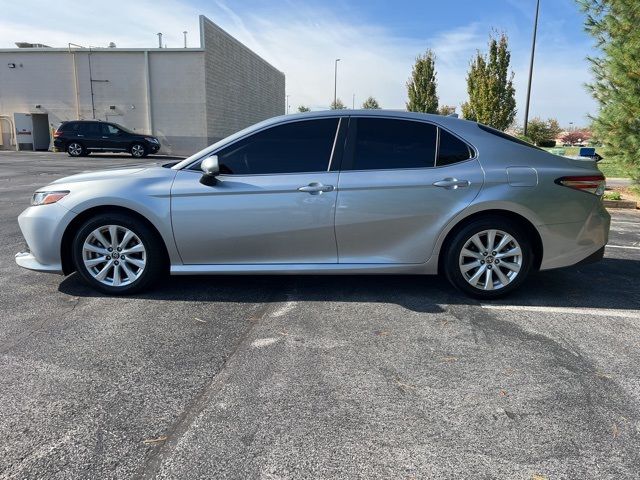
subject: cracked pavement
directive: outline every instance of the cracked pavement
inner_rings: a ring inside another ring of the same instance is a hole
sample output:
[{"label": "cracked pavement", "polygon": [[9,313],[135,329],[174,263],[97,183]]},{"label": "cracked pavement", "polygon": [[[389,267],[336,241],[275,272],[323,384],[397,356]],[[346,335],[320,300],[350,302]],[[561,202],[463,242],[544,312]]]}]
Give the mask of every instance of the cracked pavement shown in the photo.
[{"label": "cracked pavement", "polygon": [[1,152],[0,157],[0,224],[3,242],[0,267],[0,478],[253,478],[276,479],[321,478],[564,478],[636,478],[640,467],[640,348],[640,214],[635,211],[614,211],[610,247],[601,263],[536,274],[513,296],[483,305],[464,297],[439,278],[406,276],[174,277],[149,292],[127,298],[109,298],[85,288],[74,275],[67,278],[21,270],[12,257],[23,246],[15,217],[26,207],[32,191],[50,180],[76,171],[133,163],[128,157],[98,155],[78,160],[59,154]]}]

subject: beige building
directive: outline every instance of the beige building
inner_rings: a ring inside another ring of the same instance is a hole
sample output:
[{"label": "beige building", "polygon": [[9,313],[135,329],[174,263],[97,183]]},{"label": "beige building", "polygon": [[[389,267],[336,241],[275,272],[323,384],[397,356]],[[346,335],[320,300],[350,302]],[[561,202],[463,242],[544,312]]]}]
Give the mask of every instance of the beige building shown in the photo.
[{"label": "beige building", "polygon": [[64,120],[93,118],[115,122],[137,132],[155,135],[161,140],[161,153],[188,155],[238,130],[264,119],[285,113],[285,75],[279,71],[204,16],[200,16],[200,47],[175,49],[160,48],[140,49],[114,48],[47,48],[43,46],[36,48],[0,49],[0,149],[40,150],[50,148],[52,131]]}]

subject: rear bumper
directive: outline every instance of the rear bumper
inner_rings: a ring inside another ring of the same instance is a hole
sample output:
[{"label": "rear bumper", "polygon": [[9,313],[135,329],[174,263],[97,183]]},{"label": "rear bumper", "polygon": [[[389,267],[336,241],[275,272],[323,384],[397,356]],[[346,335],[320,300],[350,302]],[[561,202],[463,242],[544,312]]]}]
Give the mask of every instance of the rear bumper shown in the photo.
[{"label": "rear bumper", "polygon": [[570,266],[585,262],[592,262],[601,259],[604,253],[604,248],[608,241],[611,217],[604,207],[602,203],[598,198],[593,209],[585,221],[577,222],[537,226],[542,238],[544,252],[540,270],[548,270]]}]

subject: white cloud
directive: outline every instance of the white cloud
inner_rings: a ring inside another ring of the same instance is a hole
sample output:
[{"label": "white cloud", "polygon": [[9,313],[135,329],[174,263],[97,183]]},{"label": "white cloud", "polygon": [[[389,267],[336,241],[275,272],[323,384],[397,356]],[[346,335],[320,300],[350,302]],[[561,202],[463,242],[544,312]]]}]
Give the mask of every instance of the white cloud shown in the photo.
[{"label": "white cloud", "polygon": [[[328,9],[307,7],[293,2],[279,3],[268,12],[238,12],[236,5],[218,0],[199,9],[179,0],[158,1],[144,0],[129,1],[113,0],[107,4],[93,0],[75,4],[74,8],[61,7],[60,2],[35,1],[5,3],[0,21],[0,47],[12,47],[15,41],[39,42],[61,47],[71,42],[87,45],[107,46],[112,40],[120,47],[153,47],[157,45],[156,32],[163,31],[165,43],[170,47],[182,47],[182,30],[189,30],[189,46],[199,45],[197,14],[203,13],[285,73],[292,111],[301,103],[316,108],[327,108],[333,97],[334,58],[341,58],[338,68],[338,96],[350,107],[355,92],[357,107],[369,95],[375,96],[384,108],[402,109],[406,100],[406,84],[415,56],[432,47],[436,54],[441,103],[460,105],[466,98],[466,73],[469,61],[477,49],[484,49],[491,27],[476,23],[433,34],[422,39],[408,38],[377,25],[344,21]],[[595,111],[595,105],[581,85],[590,78],[586,62],[575,55],[571,46],[542,38],[538,50],[531,111],[533,115],[558,117],[561,122],[585,123],[585,113]],[[522,48],[513,51],[512,57],[516,78],[519,119],[523,116],[529,54],[526,41],[512,43]]]}]

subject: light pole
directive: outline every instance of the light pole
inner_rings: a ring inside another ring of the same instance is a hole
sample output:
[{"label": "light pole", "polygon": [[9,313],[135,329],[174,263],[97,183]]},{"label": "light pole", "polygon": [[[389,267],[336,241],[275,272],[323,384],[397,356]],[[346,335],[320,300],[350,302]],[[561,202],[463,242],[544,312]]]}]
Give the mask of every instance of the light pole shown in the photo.
[{"label": "light pole", "polygon": [[286,113],[289,114],[289,99],[290,95],[288,93],[286,96]]},{"label": "light pole", "polygon": [[530,63],[529,76],[528,87],[527,92],[525,112],[524,127],[523,133],[526,137],[528,129],[528,122],[532,81],[534,63],[536,42],[537,32],[539,13],[540,4],[540,0],[537,0],[533,34],[532,46]]},{"label": "light pole", "polygon": [[334,74],[334,98],[333,105],[335,109],[337,102],[337,65],[340,60],[339,58],[335,59]]}]

